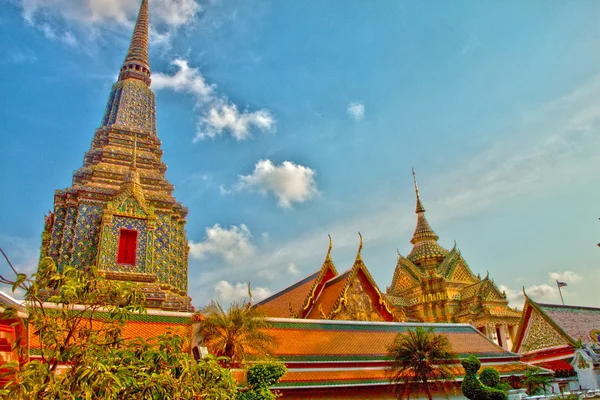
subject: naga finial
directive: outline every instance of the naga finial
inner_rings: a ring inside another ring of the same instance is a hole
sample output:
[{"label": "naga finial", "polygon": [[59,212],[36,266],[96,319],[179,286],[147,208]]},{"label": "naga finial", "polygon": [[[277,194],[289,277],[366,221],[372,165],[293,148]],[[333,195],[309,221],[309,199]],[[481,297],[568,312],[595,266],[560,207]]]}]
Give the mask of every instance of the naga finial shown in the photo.
[{"label": "naga finial", "polygon": [[332,248],[332,239],[330,234],[328,234],[329,240],[329,246],[327,256],[329,259],[330,255]]},{"label": "naga finial", "polygon": [[363,246],[363,240],[362,235],[359,230],[358,234],[360,238],[360,242],[359,247],[357,254],[357,260],[362,259],[361,254],[361,253]]}]

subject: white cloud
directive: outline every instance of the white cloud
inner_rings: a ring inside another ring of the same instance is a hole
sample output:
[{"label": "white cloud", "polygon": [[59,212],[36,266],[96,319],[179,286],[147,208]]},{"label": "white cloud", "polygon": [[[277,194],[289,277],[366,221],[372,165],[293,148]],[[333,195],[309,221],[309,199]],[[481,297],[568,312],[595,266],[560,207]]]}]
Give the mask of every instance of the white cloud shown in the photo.
[{"label": "white cloud", "polygon": [[293,263],[289,263],[288,268],[288,272],[292,275],[299,275],[300,272],[296,265]]},{"label": "white cloud", "polygon": [[562,282],[571,283],[577,282],[582,280],[584,278],[575,272],[571,271],[565,271],[563,272],[553,272],[549,273],[550,280],[554,282],[557,280]]},{"label": "white cloud", "polygon": [[356,121],[361,121],[364,117],[365,110],[364,105],[362,102],[351,102],[348,107],[347,111],[351,118],[352,118]]},{"label": "white cloud", "polygon": [[277,197],[279,206],[283,208],[291,207],[292,203],[302,203],[309,200],[318,194],[317,186],[315,178],[316,172],[310,168],[296,164],[290,161],[285,161],[279,166],[274,165],[271,160],[261,160],[256,163],[253,174],[245,176],[240,176],[237,186],[237,190],[244,190],[257,191],[263,194],[272,193]]},{"label": "white cloud", "polygon": [[[562,272],[550,272],[548,275],[548,283],[538,284],[525,288],[527,295],[535,301],[543,303],[545,302],[559,304],[560,302],[560,295],[556,284],[556,280],[568,283],[573,283],[581,281],[584,278],[575,272],[571,271],[566,271]],[[522,290],[516,291],[504,285],[500,285],[498,289],[505,291],[510,304],[512,306],[522,307],[524,303],[524,297]],[[567,288],[562,288],[563,292],[568,290],[568,285]]]},{"label": "white cloud", "polygon": [[[141,1],[136,0],[20,0],[24,19],[31,25],[41,30],[48,39],[61,40],[68,44],[75,44],[81,41],[89,40],[118,28],[129,33],[135,22]],[[152,0],[149,4],[150,10],[151,30],[154,39],[159,38],[163,41],[170,39],[172,33],[182,26],[191,24],[201,9],[197,0]]]},{"label": "white cloud", "polygon": [[262,131],[272,131],[275,124],[275,120],[269,111],[263,109],[253,112],[246,111],[240,112],[235,104],[220,101],[210,107],[207,113],[200,118],[198,125],[198,132],[193,142],[207,138],[213,138],[228,131],[235,140],[240,141],[248,139],[252,128],[257,128]]},{"label": "white cloud", "polygon": [[179,69],[174,75],[169,75],[161,73],[154,73],[152,76],[152,88],[157,90],[166,89],[192,94],[199,103],[211,100],[215,95],[215,85],[208,84],[198,68],[191,68],[186,60],[178,58],[170,63]]},{"label": "white cloud", "polygon": [[216,255],[229,264],[238,264],[252,257],[255,253],[255,246],[251,243],[252,234],[246,225],[232,226],[228,229],[221,227],[218,223],[212,227],[206,228],[206,240],[196,243],[192,241],[189,242],[190,250],[190,257],[197,259],[203,259],[210,255]]},{"label": "white cloud", "polygon": [[[530,298],[537,302],[560,304],[560,296],[557,287],[546,284],[538,284],[540,285],[535,285],[525,288],[525,291]],[[522,308],[525,300],[522,290],[514,290],[504,285],[500,285],[499,289],[505,292],[510,306],[513,307]]]},{"label": "white cloud", "polygon": [[[455,159],[454,168],[444,171],[427,183],[427,209],[431,213],[430,222],[436,225],[468,215],[473,218],[488,209],[518,196],[522,198],[538,195],[553,196],[559,188],[576,179],[592,181],[600,163],[597,153],[600,143],[600,136],[596,134],[600,128],[600,76],[582,83],[580,87],[555,100],[524,111],[521,117],[508,124],[505,132],[493,135],[495,141],[488,143],[487,149],[466,160]],[[389,238],[412,233],[415,221],[413,200],[397,201],[394,193],[382,191],[378,196],[373,196],[373,205],[362,209],[351,216],[344,214],[327,224],[303,231],[286,240],[273,239],[272,249],[265,249],[260,258],[236,268],[223,268],[205,273],[203,277],[212,289],[215,282],[241,270],[245,273],[263,269],[275,269],[293,262],[304,268],[318,268],[327,250],[327,233],[334,238],[335,249],[341,253],[356,250],[356,231],[364,232],[365,250],[371,241],[374,245],[386,242]],[[541,282],[529,281],[526,290],[529,295],[541,294],[546,302],[560,303],[558,291],[550,298],[554,281],[547,281],[549,275],[544,275]],[[589,294],[593,289],[587,279],[577,283],[590,289],[576,291],[571,283],[562,293],[569,293],[568,301],[576,303],[587,296],[590,305],[595,301]],[[512,306],[520,306],[516,301],[521,292],[520,284],[513,296],[506,290]],[[381,272],[383,267],[368,265],[374,275],[388,276],[388,272]],[[281,287],[293,283],[291,278],[281,277]],[[596,269],[585,267],[591,277],[597,275]],[[448,237],[440,239],[440,243],[450,244]],[[407,171],[408,186],[412,184]],[[546,288],[534,287],[546,283]],[[386,283],[377,281],[383,288]]]},{"label": "white cloud", "polygon": [[[224,280],[220,280],[216,285],[214,289],[218,301],[225,303],[229,303],[235,301],[248,301],[248,284],[239,282],[234,285]],[[272,293],[269,289],[262,287],[251,287],[251,291],[254,302],[258,302],[267,297]]]},{"label": "white cloud", "polygon": [[253,129],[265,132],[274,131],[276,122],[273,116],[268,110],[262,109],[252,112],[246,110],[240,111],[236,105],[232,103],[224,96],[217,95],[215,91],[216,85],[208,83],[198,68],[190,67],[187,60],[179,58],[170,62],[179,69],[172,75],[161,73],[154,73],[152,87],[157,90],[168,89],[189,94],[196,98],[196,109],[205,111],[198,117],[197,131],[194,142],[208,138],[214,138],[227,132],[238,142],[249,138]]},{"label": "white cloud", "polygon": [[559,297],[558,291],[557,287],[553,287],[547,284],[542,284],[538,285],[534,285],[526,289],[527,295],[533,299],[538,302],[544,302],[551,301],[555,302]]}]

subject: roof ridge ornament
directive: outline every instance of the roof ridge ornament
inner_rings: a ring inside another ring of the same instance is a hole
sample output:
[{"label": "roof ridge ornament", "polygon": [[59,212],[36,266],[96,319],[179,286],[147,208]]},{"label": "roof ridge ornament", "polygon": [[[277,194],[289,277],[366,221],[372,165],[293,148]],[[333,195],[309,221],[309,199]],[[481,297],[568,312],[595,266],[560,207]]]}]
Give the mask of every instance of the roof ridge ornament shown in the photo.
[{"label": "roof ridge ornament", "polygon": [[362,235],[359,230],[358,234],[360,238],[360,242],[356,258],[356,261],[362,261],[361,250],[362,252],[363,244],[363,240]]},{"label": "roof ridge ornament", "polygon": [[332,243],[332,238],[330,234],[328,234],[329,240],[329,245],[327,254],[326,259],[327,260],[331,261],[331,257]]}]

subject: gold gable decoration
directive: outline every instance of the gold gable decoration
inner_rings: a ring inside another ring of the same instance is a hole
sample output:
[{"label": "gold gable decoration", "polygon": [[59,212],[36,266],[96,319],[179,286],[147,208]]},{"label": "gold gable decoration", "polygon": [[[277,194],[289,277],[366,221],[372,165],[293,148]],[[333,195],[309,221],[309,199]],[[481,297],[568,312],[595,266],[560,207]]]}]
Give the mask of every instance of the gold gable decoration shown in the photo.
[{"label": "gold gable decoration", "polygon": [[340,307],[332,313],[332,319],[337,320],[373,321],[385,321],[377,311],[369,295],[364,290],[359,280],[354,280],[346,290],[344,296],[344,301],[340,303]]},{"label": "gold gable decoration", "polygon": [[531,315],[525,335],[520,347],[522,352],[530,352],[535,350],[566,345],[569,343],[551,326],[537,311],[533,310]]}]

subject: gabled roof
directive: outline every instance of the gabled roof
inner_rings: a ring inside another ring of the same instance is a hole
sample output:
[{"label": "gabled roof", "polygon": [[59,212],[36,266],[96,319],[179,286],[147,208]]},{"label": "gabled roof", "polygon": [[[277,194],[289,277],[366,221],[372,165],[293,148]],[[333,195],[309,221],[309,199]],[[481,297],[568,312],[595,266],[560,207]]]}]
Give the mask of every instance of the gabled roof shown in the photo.
[{"label": "gabled roof", "polygon": [[409,285],[411,286],[420,284],[423,273],[417,266],[398,252],[398,258],[391,284],[387,289],[387,294],[395,294],[404,289]]},{"label": "gabled roof", "polygon": [[550,319],[574,341],[577,341],[581,339],[582,343],[593,343],[592,339],[590,335],[592,330],[596,329],[600,329],[600,308],[587,307],[564,305],[558,305],[535,303]]},{"label": "gabled roof", "polygon": [[[550,349],[563,348],[567,347],[573,349],[578,346],[579,339],[584,344],[593,342],[591,335],[592,331],[600,327],[600,308],[549,304],[537,303],[525,294],[526,299],[513,350],[523,353],[533,352],[537,353],[546,351]],[[537,334],[540,330],[544,332],[539,339]]]},{"label": "gabled roof", "polygon": [[328,280],[337,275],[337,271],[331,257],[332,244],[330,236],[330,242],[328,251],[325,259],[319,271],[278,292],[256,304],[263,312],[266,315],[270,317],[288,317],[292,316],[304,318],[316,300]]},{"label": "gabled roof", "polygon": [[331,319],[353,300],[347,297],[348,291],[352,284],[356,283],[365,284],[366,286],[361,292],[366,294],[375,307],[376,312],[380,315],[383,320],[390,321],[394,320],[394,315],[388,300],[382,294],[362,260],[361,252],[362,248],[362,235],[361,240],[354,265],[351,269],[331,279],[326,283],[306,317],[315,319],[320,318]]},{"label": "gabled roof", "polygon": [[290,316],[290,308],[295,312],[301,310],[303,303],[307,298],[312,289],[318,282],[320,271],[318,271],[263,300],[254,306],[257,307],[266,315],[268,316],[285,318]]}]

